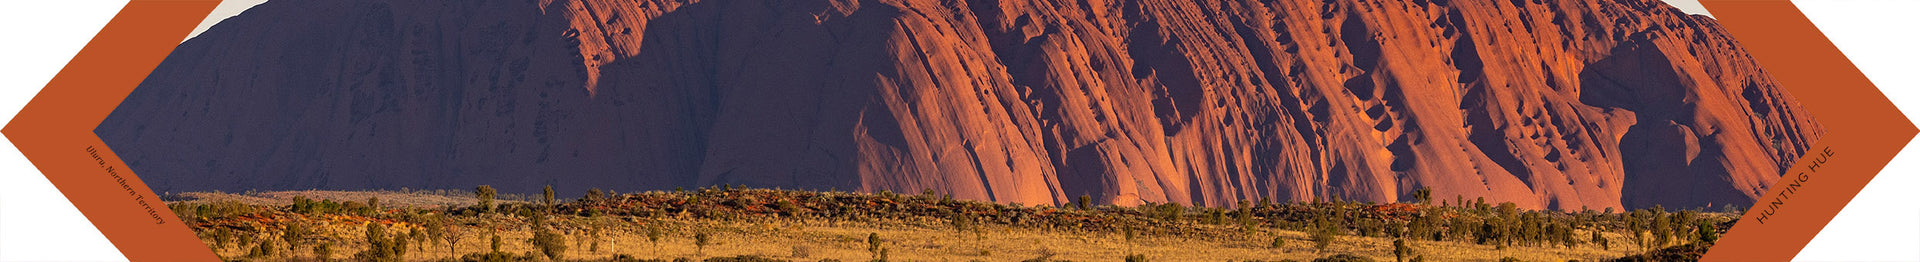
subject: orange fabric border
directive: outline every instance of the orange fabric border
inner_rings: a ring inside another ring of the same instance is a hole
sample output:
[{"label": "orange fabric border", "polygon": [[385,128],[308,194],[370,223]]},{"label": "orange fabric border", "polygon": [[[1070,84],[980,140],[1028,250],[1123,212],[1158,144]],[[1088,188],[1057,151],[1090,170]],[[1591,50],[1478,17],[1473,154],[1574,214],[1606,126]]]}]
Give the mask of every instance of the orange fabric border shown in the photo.
[{"label": "orange fabric border", "polygon": [[[216,260],[215,256],[164,205],[91,131],[220,1],[216,0],[133,0],[0,133],[4,133],[120,251],[133,261]],[[1706,255],[1705,260],[1762,261],[1791,259],[1918,131],[1791,3],[1784,0],[1701,0],[1702,4],[1791,92],[1826,126],[1828,131],[1808,157],[1801,160],[1763,199],[1763,204],[1782,194],[1801,172],[1815,171],[1763,224],[1755,221],[1769,205],[1758,205]],[[1818,162],[1820,148],[1831,148],[1833,155]]]},{"label": "orange fabric border", "polygon": [[218,259],[165,205],[161,200],[114,155],[92,131],[185,37],[221,1],[217,0],[132,0],[40,91],[0,133],[4,133],[18,148],[122,254],[132,261],[214,261]]},{"label": "orange fabric border", "polygon": [[[1703,261],[1787,261],[1796,255],[1916,134],[1915,126],[1790,2],[1785,0],[1700,0],[1721,24],[1790,92],[1826,127],[1828,133],[1774,185],[1704,257]],[[1822,148],[1831,150],[1831,156],[1823,156]]]}]

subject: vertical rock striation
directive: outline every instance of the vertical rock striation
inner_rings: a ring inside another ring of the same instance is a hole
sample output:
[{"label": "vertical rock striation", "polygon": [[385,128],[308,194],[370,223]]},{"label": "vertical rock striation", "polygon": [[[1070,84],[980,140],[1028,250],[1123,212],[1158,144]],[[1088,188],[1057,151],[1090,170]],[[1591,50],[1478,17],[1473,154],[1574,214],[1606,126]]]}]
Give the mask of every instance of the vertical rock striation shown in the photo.
[{"label": "vertical rock striation", "polygon": [[1404,201],[1418,188],[1432,188],[1438,199],[1479,198],[1539,209],[1750,204],[1824,132],[1711,18],[1687,15],[1654,0],[805,0],[560,0],[516,1],[275,0],[221,23],[182,45],[95,131],[157,190],[461,188],[488,183],[509,192],[530,192],[548,183],[573,192],[590,187],[633,190],[728,184],[789,188],[916,192],[928,189],[962,198],[1054,205],[1084,194],[1106,203],[1175,202],[1219,206],[1245,199]]}]

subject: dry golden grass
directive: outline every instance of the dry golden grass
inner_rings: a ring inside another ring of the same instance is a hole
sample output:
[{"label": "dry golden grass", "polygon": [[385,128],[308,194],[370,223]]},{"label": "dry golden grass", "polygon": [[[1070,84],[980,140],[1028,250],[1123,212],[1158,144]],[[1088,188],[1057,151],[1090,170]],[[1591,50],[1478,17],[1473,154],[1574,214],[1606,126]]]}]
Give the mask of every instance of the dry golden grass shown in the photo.
[{"label": "dry golden grass", "polygon": [[[680,219],[636,220],[665,225],[665,236],[657,247],[646,240],[644,224],[611,217],[592,219],[575,217],[555,222],[577,224],[604,223],[610,227],[598,250],[588,250],[590,238],[580,231],[569,234],[565,257],[571,260],[609,260],[616,254],[626,254],[643,259],[701,258],[752,255],[784,260],[809,261],[832,259],[843,261],[866,261],[874,255],[867,250],[866,235],[876,232],[882,239],[892,261],[1017,261],[1050,255],[1053,259],[1080,261],[1119,261],[1130,247],[1120,234],[1101,232],[1051,231],[990,225],[981,234],[956,232],[941,221],[904,221],[852,222],[811,219],[777,219],[731,222]],[[1146,255],[1151,261],[1230,261],[1294,259],[1302,262],[1343,252],[1392,262],[1392,238],[1341,236],[1325,252],[1317,251],[1305,232],[1278,230],[1263,231],[1220,239],[1202,239],[1144,232],[1132,244],[1133,252]],[[1596,247],[1499,247],[1447,241],[1409,241],[1410,246],[1428,261],[1492,261],[1506,256],[1528,261],[1597,261],[1631,254],[1619,235],[1608,235],[1616,245],[1613,250],[1601,250]],[[325,225],[319,234],[336,240],[333,258],[342,259],[367,248],[365,242],[351,241],[365,234],[360,224],[350,222]],[[529,242],[532,230],[522,225],[501,229],[503,251],[513,254],[540,251]],[[490,251],[490,231],[468,226],[459,228],[468,235],[454,248],[455,255]],[[454,258],[444,243],[431,243],[425,246],[412,246],[406,256],[409,261],[428,261]],[[314,257],[310,246],[302,246],[289,257],[283,254],[259,260],[302,260]],[[693,243],[694,232],[710,232],[714,243],[701,250]],[[219,253],[226,258],[243,258],[247,254],[243,248],[228,248]],[[1274,236],[1285,238],[1284,248],[1274,249],[1269,246]],[[413,225],[398,225],[389,232],[404,232]],[[1220,227],[1215,230],[1235,231],[1239,228]]]},{"label": "dry golden grass", "polygon": [[[402,259],[410,261],[452,261],[466,255],[492,252],[490,237],[499,235],[502,253],[545,260],[531,240],[538,230],[554,230],[566,242],[564,256],[569,261],[608,261],[620,256],[643,259],[703,258],[749,256],[796,261],[866,261],[874,258],[866,236],[877,233],[890,261],[1019,261],[1037,258],[1077,261],[1118,261],[1130,253],[1143,254],[1151,261],[1305,261],[1337,254],[1349,254],[1394,262],[1394,237],[1339,236],[1324,250],[1318,249],[1306,232],[1279,229],[1289,210],[1371,212],[1393,208],[1434,208],[1405,205],[1297,205],[1274,211],[1274,223],[1248,231],[1240,226],[1209,224],[1198,209],[1176,219],[1155,217],[1121,208],[1086,210],[997,206],[998,213],[1027,221],[978,223],[968,231],[956,231],[954,223],[969,221],[938,214],[977,212],[990,203],[956,204],[927,197],[856,195],[811,196],[795,191],[702,191],[694,193],[628,195],[616,200],[563,203],[557,206],[522,203],[488,212],[440,194],[409,195],[405,193],[325,191],[274,192],[242,195],[198,194],[195,201],[226,205],[258,205],[229,211],[199,210],[209,217],[193,217],[194,228],[211,247],[217,234],[230,233],[245,239],[272,241],[279,251],[267,256],[248,256],[251,246],[232,242],[215,249],[220,256],[234,260],[271,261],[315,261],[314,244],[331,242],[333,260],[351,260],[355,253],[370,249],[366,231],[371,223],[380,223],[390,235],[426,230],[427,221],[448,224],[460,241],[451,245],[441,239],[411,240]],[[1526,261],[1602,261],[1648,251],[1632,246],[1632,239],[1613,231],[1601,232],[1614,249],[1604,250],[1586,241],[1592,226],[1571,231],[1583,243],[1576,247],[1479,245],[1468,242],[1407,240],[1414,254],[1428,261],[1493,261],[1508,257]],[[294,212],[287,204],[292,196],[349,201],[374,195],[406,208]],[[291,224],[312,231],[290,250],[280,238]],[[806,200],[802,215],[782,213],[791,200]],[[1424,211],[1450,217],[1471,210],[1438,208]],[[658,243],[648,242],[648,228],[661,228],[665,236]],[[1137,238],[1127,241],[1118,224],[1139,229]],[[712,243],[703,248],[695,244],[695,234],[710,234]],[[1729,214],[1703,213],[1709,220],[1730,221]],[[1271,247],[1275,237],[1285,240],[1282,247]]]}]

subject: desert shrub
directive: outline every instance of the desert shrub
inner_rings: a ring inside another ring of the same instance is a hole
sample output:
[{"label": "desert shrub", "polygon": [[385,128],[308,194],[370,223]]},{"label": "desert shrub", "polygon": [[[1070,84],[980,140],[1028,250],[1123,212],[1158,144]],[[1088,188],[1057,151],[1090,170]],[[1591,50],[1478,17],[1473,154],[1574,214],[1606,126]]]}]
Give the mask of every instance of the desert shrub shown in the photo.
[{"label": "desert shrub", "polygon": [[1236,220],[1242,228],[1243,232],[1250,233],[1256,230],[1257,225],[1255,222],[1253,212],[1247,201],[1240,201],[1241,205],[1236,213]]},{"label": "desert shrub", "polygon": [[1207,208],[1207,223],[1214,225],[1221,225],[1226,223],[1226,215],[1224,209],[1218,208]]},{"label": "desert shrub", "polygon": [[1699,220],[1697,227],[1697,241],[1701,243],[1707,243],[1709,244],[1717,242],[1719,237],[1716,226],[1710,221],[1706,220]]},{"label": "desert shrub", "polygon": [[1310,240],[1314,242],[1315,248],[1319,250],[1324,251],[1331,245],[1335,238],[1338,229],[1330,225],[1319,225],[1310,234]]},{"label": "desert shrub", "polygon": [[282,241],[288,244],[289,249],[299,246],[305,239],[307,231],[300,223],[289,223],[282,232],[281,237]]},{"label": "desert shrub", "polygon": [[536,211],[531,208],[525,208],[515,205],[508,206],[504,206],[502,211],[511,210],[510,212],[502,212],[505,213],[511,213],[517,216],[528,218],[534,220],[535,223],[543,222],[545,218],[542,211]]},{"label": "desert shrub", "polygon": [[356,260],[365,261],[399,261],[405,252],[405,242],[393,237],[389,236],[385,226],[377,222],[367,224],[365,231],[365,240],[368,244],[368,248],[354,255]]},{"label": "desert shrub", "polygon": [[314,211],[314,207],[313,202],[309,199],[303,196],[295,196],[292,203],[289,207],[291,212],[298,213],[306,214],[310,214]]},{"label": "desert shrub", "polygon": [[1590,241],[1595,244],[1599,246],[1604,250],[1610,250],[1610,244],[1608,239],[1604,238],[1600,231],[1596,230],[1591,232],[1592,236]]},{"label": "desert shrub", "polygon": [[1432,192],[1430,187],[1422,187],[1422,188],[1415,190],[1412,195],[1415,200],[1419,203],[1425,205],[1431,204],[1431,192]]},{"label": "desert shrub", "polygon": [[659,248],[658,244],[664,235],[663,230],[660,225],[650,225],[645,229],[647,230],[646,235],[650,244],[654,247],[656,256],[658,254]]},{"label": "desert shrub", "polygon": [[556,203],[555,197],[555,193],[551,185],[547,185],[543,188],[542,203],[546,208],[550,210]]},{"label": "desert shrub", "polygon": [[1129,255],[1125,257],[1124,261],[1129,262],[1145,262],[1149,261],[1144,254],[1134,254],[1133,255]]},{"label": "desert shrub", "polygon": [[508,262],[533,261],[537,259],[529,254],[517,256],[509,253],[501,252],[495,251],[497,252],[481,253],[473,253],[462,255],[459,259],[459,261],[466,262]]},{"label": "desert shrub", "polygon": [[1123,235],[1127,249],[1126,251],[1130,258],[1133,254],[1133,241],[1137,236],[1136,230],[1133,225],[1125,225],[1123,228]]},{"label": "desert shrub", "polygon": [[481,185],[476,188],[475,193],[477,200],[477,205],[480,210],[489,212],[493,210],[494,206],[493,204],[497,193],[494,189],[487,185]]},{"label": "desert shrub", "polygon": [[798,258],[807,258],[811,256],[813,252],[812,246],[802,245],[796,245],[791,247],[791,257]]},{"label": "desert shrub", "polygon": [[595,239],[591,239],[589,243],[589,246],[588,251],[591,253],[598,253],[600,249],[600,244],[601,242],[596,237]]},{"label": "desert shrub", "polygon": [[213,232],[211,237],[214,241],[215,251],[224,250],[227,246],[235,241],[235,237],[231,229],[224,227],[218,227],[211,232]]},{"label": "desert shrub", "polygon": [[870,233],[867,239],[868,249],[872,254],[873,260],[880,260],[884,261],[881,252],[883,248],[882,245],[882,241],[877,233]]},{"label": "desert shrub", "polygon": [[1061,260],[1054,260],[1053,258],[1055,254],[1043,250],[1042,254],[1038,257],[1030,259],[1022,260],[1022,262],[1046,262],[1063,261]]},{"label": "desert shrub", "polygon": [[1344,253],[1340,254],[1337,254],[1312,260],[1314,262],[1374,262],[1374,260],[1370,258],[1349,254]]},{"label": "desert shrub", "polygon": [[173,210],[183,221],[193,221],[197,219],[215,219],[252,214],[257,213],[253,206],[235,201],[228,200],[202,204],[196,203],[181,203],[169,204],[169,208]]},{"label": "desert shrub", "polygon": [[956,233],[964,233],[973,227],[973,218],[964,213],[956,212],[948,216],[949,224]]},{"label": "desert shrub", "polygon": [[1500,262],[1523,262],[1523,260],[1511,257],[1504,257],[1498,260]]},{"label": "desert shrub", "polygon": [[1672,229],[1674,225],[1665,210],[1657,204],[1650,209],[1650,225],[1648,229],[1654,235],[1654,239],[1650,245],[1657,247],[1663,247],[1670,243],[1675,236]]},{"label": "desert shrub", "polygon": [[707,262],[788,262],[785,260],[779,260],[763,257],[752,255],[741,255],[743,256],[709,258],[702,261]]},{"label": "desert shrub", "polygon": [[1413,251],[1406,243],[1404,239],[1396,239],[1394,242],[1394,252],[1395,258],[1397,262],[1403,262],[1408,260],[1408,258],[1412,256]]},{"label": "desert shrub", "polygon": [[528,242],[539,249],[542,254],[553,260],[562,260],[566,250],[568,247],[563,236],[549,228],[543,227],[534,233],[533,237]]},{"label": "desert shrub", "polygon": [[1185,209],[1181,204],[1175,203],[1167,203],[1165,204],[1157,205],[1157,213],[1161,219],[1170,222],[1177,222],[1184,213]]},{"label": "desert shrub", "polygon": [[331,242],[321,242],[312,246],[312,252],[317,260],[322,261],[330,261],[332,256],[333,250]]},{"label": "desert shrub", "polygon": [[382,208],[378,197],[369,197],[366,203],[367,207],[365,215],[368,216],[372,216],[381,214]]},{"label": "desert shrub", "polygon": [[776,201],[776,207],[779,212],[786,215],[791,217],[796,216],[802,215],[803,211],[796,203],[787,199],[783,198]]},{"label": "desert shrub", "polygon": [[261,258],[272,257],[278,248],[273,245],[274,242],[270,240],[261,241],[245,255],[248,257]]},{"label": "desert shrub", "polygon": [[502,252],[502,238],[497,234],[491,235],[491,241],[490,246],[493,253],[498,253]]}]

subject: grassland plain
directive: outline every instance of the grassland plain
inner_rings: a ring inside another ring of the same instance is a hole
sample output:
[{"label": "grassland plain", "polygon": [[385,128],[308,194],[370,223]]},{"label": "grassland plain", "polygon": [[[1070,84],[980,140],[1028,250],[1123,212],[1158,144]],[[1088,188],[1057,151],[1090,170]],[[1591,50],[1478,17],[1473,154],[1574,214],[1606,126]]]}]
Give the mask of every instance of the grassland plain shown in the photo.
[{"label": "grassland plain", "polygon": [[464,191],[290,191],[231,193],[203,192],[168,194],[169,205],[222,258],[235,261],[670,261],[676,259],[726,261],[1117,261],[1137,253],[1145,261],[1310,261],[1348,255],[1379,261],[1489,261],[1509,259],[1524,261],[1686,260],[1694,257],[1729,225],[1735,213],[1653,210],[1560,212],[1519,210],[1508,204],[1491,204],[1459,198],[1434,204],[1381,204],[1329,201],[1274,203],[1244,201],[1236,208],[1185,207],[1173,204],[1152,204],[1134,207],[1066,205],[1037,207],[958,200],[935,194],[904,195],[885,192],[875,194],[718,187],[622,194],[595,190],[580,198],[506,196]]}]

